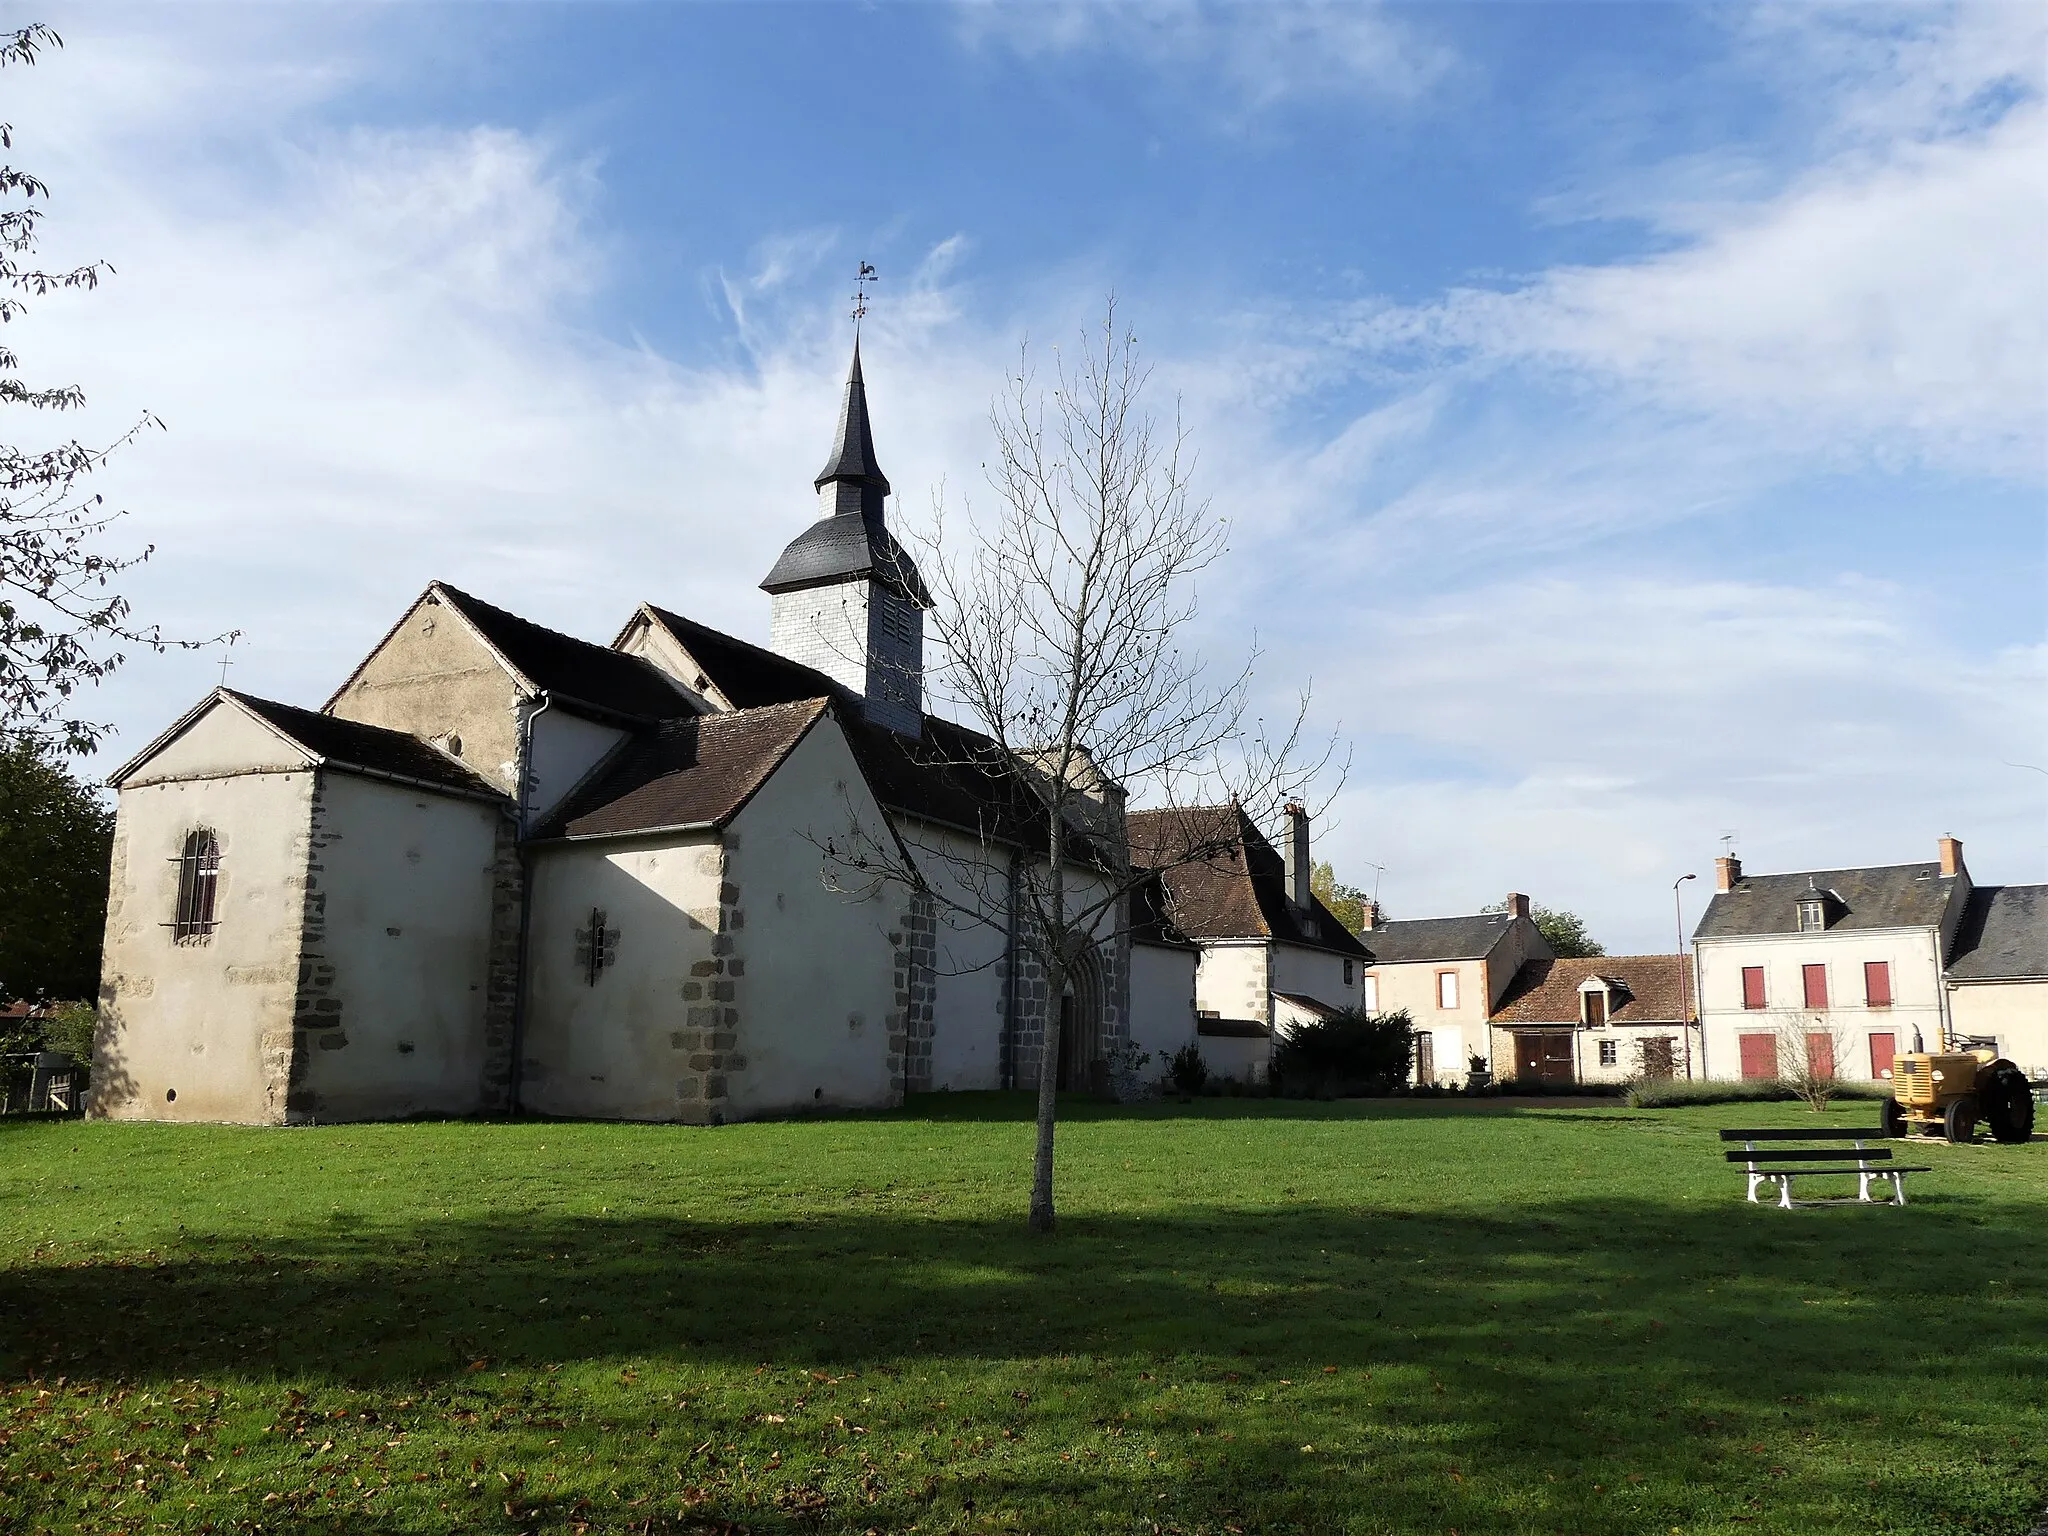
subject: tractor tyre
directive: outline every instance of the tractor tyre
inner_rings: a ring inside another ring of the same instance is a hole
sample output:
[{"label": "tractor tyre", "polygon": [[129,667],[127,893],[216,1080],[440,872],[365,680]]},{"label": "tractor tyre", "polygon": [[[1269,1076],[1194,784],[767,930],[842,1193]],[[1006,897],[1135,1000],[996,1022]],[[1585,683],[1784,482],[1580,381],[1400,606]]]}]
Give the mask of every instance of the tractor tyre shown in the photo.
[{"label": "tractor tyre", "polygon": [[2023,1073],[2015,1066],[2002,1064],[1992,1072],[1990,1082],[1980,1096],[1983,1101],[1985,1121],[1995,1141],[2004,1144],[2025,1143],[2031,1139],[2035,1118],[2035,1107],[2031,1087]]},{"label": "tractor tyre", "polygon": [[1979,1117],[1977,1101],[1973,1095],[1956,1099],[1949,1104],[1944,1116],[1944,1127],[1946,1138],[1952,1144],[1968,1144],[1974,1140]]},{"label": "tractor tyre", "polygon": [[1895,1098],[1888,1097],[1880,1104],[1880,1134],[1888,1139],[1905,1139],[1909,1134],[1909,1128],[1900,1105]]}]

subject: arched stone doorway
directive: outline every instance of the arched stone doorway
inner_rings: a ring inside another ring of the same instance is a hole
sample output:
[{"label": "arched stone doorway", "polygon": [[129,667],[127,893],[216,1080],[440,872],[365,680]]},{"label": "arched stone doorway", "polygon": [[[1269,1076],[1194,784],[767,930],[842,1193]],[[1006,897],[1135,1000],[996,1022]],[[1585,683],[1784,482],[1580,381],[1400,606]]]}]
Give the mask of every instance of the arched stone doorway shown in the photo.
[{"label": "arched stone doorway", "polygon": [[1092,946],[1076,958],[1069,970],[1059,1009],[1059,1058],[1058,1085],[1062,1091],[1106,1091],[1107,1073],[1103,1036],[1104,988],[1100,956]]}]

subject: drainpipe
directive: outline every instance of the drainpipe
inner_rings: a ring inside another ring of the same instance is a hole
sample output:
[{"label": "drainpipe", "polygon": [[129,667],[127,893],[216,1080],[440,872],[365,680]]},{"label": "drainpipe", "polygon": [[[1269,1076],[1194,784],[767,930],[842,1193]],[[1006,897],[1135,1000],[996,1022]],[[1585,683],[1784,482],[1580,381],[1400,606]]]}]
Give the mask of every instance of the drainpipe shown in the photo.
[{"label": "drainpipe", "polygon": [[521,723],[517,773],[518,798],[515,805],[515,840],[520,867],[520,909],[515,961],[515,989],[510,1033],[509,1094],[508,1114],[515,1116],[520,1112],[528,982],[533,876],[533,858],[526,839],[529,828],[528,803],[531,781],[533,727],[538,718],[553,706],[553,693],[542,690],[539,707],[530,711]]}]

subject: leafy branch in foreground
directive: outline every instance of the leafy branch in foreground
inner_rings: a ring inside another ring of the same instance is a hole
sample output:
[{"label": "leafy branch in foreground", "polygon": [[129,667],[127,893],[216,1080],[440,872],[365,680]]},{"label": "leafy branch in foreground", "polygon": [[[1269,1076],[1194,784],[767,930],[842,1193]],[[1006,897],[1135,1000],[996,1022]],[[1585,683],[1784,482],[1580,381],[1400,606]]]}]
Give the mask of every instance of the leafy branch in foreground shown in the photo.
[{"label": "leafy branch in foreground", "polygon": [[[106,447],[91,447],[74,439],[36,450],[0,443],[0,730],[54,741],[70,753],[91,751],[108,727],[78,717],[72,696],[115,671],[125,658],[120,646],[135,643],[157,650],[194,647],[215,642],[166,640],[158,627],[133,625],[129,600],[116,589],[115,578],[150,558],[154,546],[126,555],[106,553],[98,541],[124,513],[107,507],[102,496],[85,490],[83,482],[115,453],[162,423],[148,413]],[[24,314],[27,300],[69,290],[93,290],[112,268],[102,261],[49,270],[32,262],[50,188],[39,177],[11,165],[0,165],[0,197],[16,201],[0,209],[0,324]],[[83,406],[86,396],[77,384],[34,388],[19,379],[19,359],[11,348],[0,346],[0,403],[59,413]],[[33,66],[44,51],[63,46],[56,31],[39,22],[0,35],[0,66]],[[0,121],[0,149],[13,149],[13,125]]]}]

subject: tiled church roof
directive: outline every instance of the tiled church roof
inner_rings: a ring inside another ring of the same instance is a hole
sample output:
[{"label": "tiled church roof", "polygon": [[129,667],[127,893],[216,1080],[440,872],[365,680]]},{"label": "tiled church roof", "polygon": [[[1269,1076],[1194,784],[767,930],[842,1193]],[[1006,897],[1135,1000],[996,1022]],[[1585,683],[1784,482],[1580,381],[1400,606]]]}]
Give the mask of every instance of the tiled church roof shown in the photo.
[{"label": "tiled church roof", "polygon": [[605,836],[672,828],[723,825],[743,807],[829,706],[823,698],[673,721],[649,728],[621,751],[597,779],[577,792],[535,832],[538,839]]},{"label": "tiled church roof", "polygon": [[364,724],[222,688],[219,692],[251,711],[305,749],[328,762],[369,770],[502,800],[502,793],[458,760],[406,732]]},{"label": "tiled church roof", "polygon": [[1181,932],[1196,940],[1265,937],[1363,958],[1366,948],[1312,895],[1310,912],[1303,912],[1287,898],[1284,860],[1238,806],[1229,805],[1134,812],[1127,819],[1134,863],[1160,869],[1173,922]]},{"label": "tiled church roof", "polygon": [[432,589],[466,618],[530,685],[557,695],[567,704],[581,703],[624,716],[658,721],[691,714],[693,706],[672,679],[644,659],[548,629],[437,580]]}]

